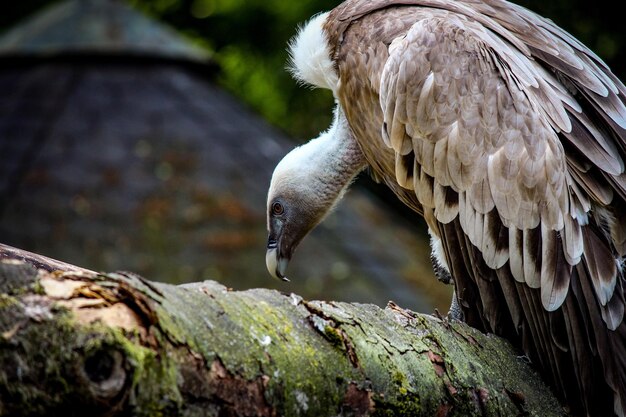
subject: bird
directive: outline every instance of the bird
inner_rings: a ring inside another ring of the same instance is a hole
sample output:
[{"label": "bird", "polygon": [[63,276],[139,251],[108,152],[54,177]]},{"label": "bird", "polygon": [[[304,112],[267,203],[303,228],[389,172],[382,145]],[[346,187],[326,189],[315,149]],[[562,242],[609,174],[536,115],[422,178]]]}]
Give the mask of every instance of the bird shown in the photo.
[{"label": "bird", "polygon": [[298,83],[331,90],[335,101],[333,123],[326,132],[289,152],[275,167],[268,190],[266,267],[273,277],[285,280],[288,263],[301,240],[330,213],[361,171],[368,171],[427,223],[435,262],[453,279],[455,300],[467,325],[509,339],[535,366],[571,415],[624,416],[626,404],[626,324],[624,320],[624,257],[626,253],[626,88],[597,55],[557,24],[519,5],[502,0],[347,0],[328,12],[317,14],[301,27],[289,45],[291,71]]}]

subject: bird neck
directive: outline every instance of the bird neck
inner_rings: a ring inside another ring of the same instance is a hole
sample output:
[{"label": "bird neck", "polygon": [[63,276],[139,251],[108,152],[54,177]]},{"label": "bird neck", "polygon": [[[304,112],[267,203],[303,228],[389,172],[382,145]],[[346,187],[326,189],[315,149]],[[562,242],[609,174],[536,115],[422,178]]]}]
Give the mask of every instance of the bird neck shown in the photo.
[{"label": "bird neck", "polygon": [[309,165],[315,168],[315,173],[311,173],[316,179],[316,190],[319,198],[324,202],[331,205],[337,202],[343,195],[358,173],[366,167],[366,161],[359,145],[353,135],[344,116],[338,110],[333,124],[329,130],[316,139],[309,142],[306,146],[310,146],[309,153],[316,163]]}]

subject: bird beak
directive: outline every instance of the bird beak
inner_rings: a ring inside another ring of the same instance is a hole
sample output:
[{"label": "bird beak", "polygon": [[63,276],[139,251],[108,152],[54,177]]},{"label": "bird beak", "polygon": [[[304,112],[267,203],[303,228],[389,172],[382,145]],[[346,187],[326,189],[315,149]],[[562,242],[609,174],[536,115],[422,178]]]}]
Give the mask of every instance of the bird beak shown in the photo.
[{"label": "bird beak", "polygon": [[269,273],[275,278],[284,281],[289,281],[285,274],[290,258],[281,253],[279,242],[270,236],[267,247],[266,258],[266,265]]}]

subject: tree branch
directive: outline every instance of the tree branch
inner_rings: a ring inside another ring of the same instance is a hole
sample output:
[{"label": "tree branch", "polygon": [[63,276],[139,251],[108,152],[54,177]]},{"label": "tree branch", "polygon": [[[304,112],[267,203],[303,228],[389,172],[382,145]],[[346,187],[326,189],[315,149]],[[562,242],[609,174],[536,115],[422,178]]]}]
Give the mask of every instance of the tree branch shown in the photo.
[{"label": "tree branch", "polygon": [[484,335],[468,326],[405,310],[391,303],[384,310],[373,305],[305,300],[296,295],[261,289],[235,292],[213,281],[179,286],[151,282],[131,273],[100,274],[32,254],[12,256],[14,248],[0,247],[0,415],[23,416],[43,415],[238,416],[336,416],[384,416],[563,415],[562,409],[532,369],[520,358],[507,342],[492,335]]}]

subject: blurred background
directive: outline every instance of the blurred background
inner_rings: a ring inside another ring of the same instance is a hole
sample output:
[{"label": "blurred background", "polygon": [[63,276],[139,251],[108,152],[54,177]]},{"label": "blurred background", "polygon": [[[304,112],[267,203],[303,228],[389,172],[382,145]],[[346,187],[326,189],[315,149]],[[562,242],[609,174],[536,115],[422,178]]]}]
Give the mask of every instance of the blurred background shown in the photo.
[{"label": "blurred background", "polygon": [[[425,226],[384,190],[365,177],[360,179],[341,205],[300,247],[288,271],[292,283],[272,281],[265,269],[265,194],[274,165],[294,146],[325,130],[331,122],[332,97],[329,92],[299,88],[285,71],[286,45],[299,24],[315,13],[333,8],[339,1],[229,0],[23,0],[2,5],[0,24],[0,242],[97,270],[131,270],[149,278],[176,283],[213,279],[235,289],[270,287],[316,299],[368,302],[384,305],[389,299],[419,312],[447,311],[451,290],[435,280],[431,270]],[[591,2],[579,0],[529,0],[517,2],[555,21],[600,55],[622,79],[626,74],[625,31],[621,17],[607,0]]]}]

